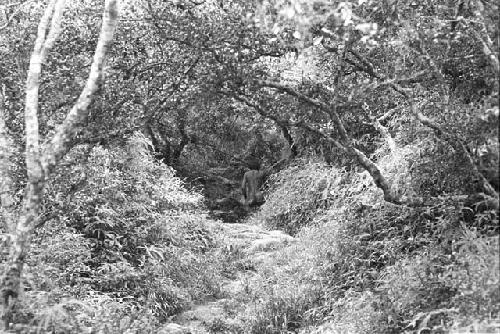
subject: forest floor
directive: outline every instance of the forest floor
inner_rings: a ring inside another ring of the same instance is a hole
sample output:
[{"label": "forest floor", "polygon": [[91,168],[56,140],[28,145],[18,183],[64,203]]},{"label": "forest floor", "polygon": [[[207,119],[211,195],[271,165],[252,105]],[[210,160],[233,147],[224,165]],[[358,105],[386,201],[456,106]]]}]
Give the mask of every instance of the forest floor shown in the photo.
[{"label": "forest floor", "polygon": [[203,301],[173,318],[171,323],[165,325],[162,329],[161,334],[181,334],[234,333],[242,324],[238,316],[241,312],[241,307],[250,307],[252,298],[250,288],[252,281],[262,274],[259,270],[267,260],[271,260],[276,251],[293,242],[294,238],[284,232],[276,230],[271,231],[259,226],[246,223],[219,223],[226,247],[225,251],[233,267],[228,273],[221,283],[221,292],[218,297]]}]

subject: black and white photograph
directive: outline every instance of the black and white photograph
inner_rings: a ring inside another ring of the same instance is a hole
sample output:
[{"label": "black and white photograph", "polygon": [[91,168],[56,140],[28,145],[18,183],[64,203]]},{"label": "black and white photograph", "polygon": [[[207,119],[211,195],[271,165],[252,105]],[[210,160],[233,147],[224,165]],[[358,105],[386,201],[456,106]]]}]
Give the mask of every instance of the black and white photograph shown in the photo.
[{"label": "black and white photograph", "polygon": [[500,334],[499,152],[500,2],[491,0],[0,0],[0,334]]}]

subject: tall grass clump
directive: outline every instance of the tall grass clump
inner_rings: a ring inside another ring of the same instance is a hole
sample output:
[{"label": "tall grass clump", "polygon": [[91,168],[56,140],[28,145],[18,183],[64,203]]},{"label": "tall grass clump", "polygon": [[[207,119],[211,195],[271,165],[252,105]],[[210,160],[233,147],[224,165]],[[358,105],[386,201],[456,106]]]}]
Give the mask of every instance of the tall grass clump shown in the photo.
[{"label": "tall grass clump", "polygon": [[267,194],[266,201],[255,218],[262,221],[268,228],[275,229],[280,229],[292,235],[296,234],[302,227],[306,226],[312,222],[315,215],[320,211],[328,207],[331,200],[334,187],[343,181],[344,172],[340,170],[331,168],[325,163],[319,160],[303,160],[294,165],[287,168],[272,176],[271,180],[268,181],[269,187]]},{"label": "tall grass clump", "polygon": [[213,251],[218,242],[208,221],[200,194],[185,187],[181,179],[176,177],[173,169],[154,160],[147,139],[137,133],[122,147],[78,147],[72,151],[55,178],[48,187],[41,224],[36,234],[33,249],[27,261],[25,303],[16,320],[26,333],[39,328],[43,332],[81,332],[84,328],[112,333],[120,333],[141,327],[140,333],[155,332],[155,326],[187,307],[194,301],[219,293],[218,259]]},{"label": "tall grass clump", "polygon": [[[500,297],[498,292],[499,276],[498,211],[484,202],[471,202],[471,196],[461,192],[457,178],[442,174],[421,175],[439,180],[429,182],[416,176],[420,175],[419,156],[426,143],[401,147],[396,146],[377,153],[378,166],[393,183],[395,191],[403,197],[423,196],[427,204],[416,207],[397,206],[384,202],[380,191],[375,186],[367,173],[345,172],[318,163],[296,166],[279,176],[261,213],[266,225],[294,232],[298,242],[281,251],[260,270],[268,274],[255,284],[252,291],[255,295],[253,311],[246,313],[246,319],[253,333],[286,333],[301,328],[303,333],[412,333],[461,331],[474,328],[489,332],[498,326]],[[281,203],[289,192],[293,202],[299,205],[296,211]],[[453,193],[445,193],[441,190],[455,187]],[[306,212],[303,217],[292,212]],[[287,315],[287,321],[283,320],[279,315]],[[428,194],[439,194],[430,199]]]}]

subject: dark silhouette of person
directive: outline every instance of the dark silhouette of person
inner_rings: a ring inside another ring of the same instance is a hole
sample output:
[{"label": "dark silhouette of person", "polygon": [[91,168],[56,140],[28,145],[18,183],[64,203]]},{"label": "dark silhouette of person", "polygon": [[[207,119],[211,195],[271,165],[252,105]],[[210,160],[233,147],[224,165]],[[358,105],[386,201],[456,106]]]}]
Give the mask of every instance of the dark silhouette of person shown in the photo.
[{"label": "dark silhouette of person", "polygon": [[249,170],[244,174],[242,182],[241,189],[243,196],[243,204],[245,207],[256,206],[264,203],[264,197],[260,189],[264,181],[266,175],[265,171],[260,170],[260,161],[257,159],[253,159],[248,162]]},{"label": "dark silhouette of person", "polygon": [[260,189],[264,182],[267,177],[274,172],[280,168],[281,168],[284,163],[290,159],[290,156],[280,160],[272,166],[266,169],[261,169],[261,165],[260,160],[253,158],[248,161],[247,164],[250,170],[245,173],[242,180],[241,189],[243,196],[243,205],[247,208],[254,206],[259,206],[265,202],[263,193]]},{"label": "dark silhouette of person", "polygon": [[244,174],[241,188],[243,195],[243,204],[248,207],[260,205],[264,203],[264,197],[260,189],[263,183],[265,176],[265,171],[251,169]]}]

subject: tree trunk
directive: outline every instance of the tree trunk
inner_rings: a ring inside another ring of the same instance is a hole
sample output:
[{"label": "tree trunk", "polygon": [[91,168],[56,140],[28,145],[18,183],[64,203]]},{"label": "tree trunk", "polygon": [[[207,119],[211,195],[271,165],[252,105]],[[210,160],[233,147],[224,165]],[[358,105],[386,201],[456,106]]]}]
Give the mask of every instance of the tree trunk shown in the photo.
[{"label": "tree trunk", "polygon": [[[66,117],[63,123],[58,127],[54,136],[41,155],[39,144],[38,119],[38,95],[41,71],[43,62],[49,50],[54,43],[60,30],[60,26],[65,0],[52,0],[48,5],[40,22],[33,52],[30,61],[26,90],[25,117],[26,141],[26,162],[28,177],[28,181],[21,211],[13,234],[12,232],[6,269],[1,282],[4,327],[8,329],[12,320],[14,307],[20,291],[20,281],[25,259],[28,253],[32,235],[38,220],[38,216],[45,183],[51,172],[60,160],[71,148],[71,143],[77,131],[77,125],[87,117],[89,104],[98,87],[98,82],[102,74],[105,54],[112,40],[118,17],[117,0],[106,0],[101,30],[89,76],[85,86],[76,103]],[[0,153],[0,167],[3,173],[8,170],[5,165],[5,154]],[[2,124],[0,120],[0,134],[2,134]],[[52,16],[52,21],[49,30],[49,21]],[[4,188],[4,182],[2,182],[2,197]]]},{"label": "tree trunk", "polygon": [[296,157],[298,154],[298,148],[287,126],[282,124],[277,123],[279,124],[277,125],[281,128],[284,139],[286,140],[289,146],[291,154],[291,158]]}]

